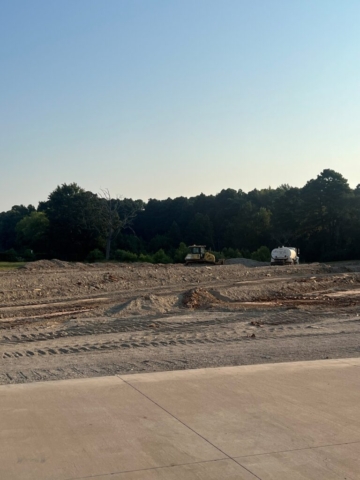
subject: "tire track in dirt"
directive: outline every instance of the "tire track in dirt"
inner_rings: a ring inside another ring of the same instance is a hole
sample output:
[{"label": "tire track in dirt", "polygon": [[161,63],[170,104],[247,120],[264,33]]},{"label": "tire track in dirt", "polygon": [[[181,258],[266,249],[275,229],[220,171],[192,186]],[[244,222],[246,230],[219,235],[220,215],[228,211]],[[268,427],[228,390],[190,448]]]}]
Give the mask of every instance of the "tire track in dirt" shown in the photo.
[{"label": "tire track in dirt", "polygon": [[[257,338],[255,333],[250,334],[238,333],[233,330],[229,332],[209,331],[204,332],[200,331],[192,333],[187,330],[186,335],[182,335],[176,331],[167,333],[159,338],[158,334],[147,335],[148,339],[144,342],[144,337],[131,338],[105,339],[102,341],[93,342],[92,336],[88,336],[88,340],[82,343],[68,342],[61,346],[53,346],[31,347],[31,343],[36,343],[36,340],[28,342],[22,348],[20,344],[16,344],[16,349],[5,350],[2,354],[3,360],[12,359],[20,359],[26,357],[30,358],[60,355],[70,355],[83,354],[89,352],[94,353],[115,350],[142,349],[170,347],[194,345],[237,343],[251,340]],[[338,331],[326,332],[318,331],[314,332],[298,333],[293,332],[294,328],[291,325],[281,338],[296,339],[294,338],[326,337],[340,335],[353,335],[358,333],[358,328],[349,328],[348,331]],[[269,340],[278,338],[271,334],[271,330],[267,331],[261,331],[262,338],[266,337]],[[49,341],[50,339],[43,339]]]},{"label": "tire track in dirt", "polygon": [[[68,326],[64,328],[60,328],[49,331],[33,324],[31,333],[25,333],[20,331],[15,333],[13,329],[0,337],[0,345],[11,344],[17,344],[39,342],[45,342],[50,340],[106,334],[149,332],[154,331],[158,334],[165,335],[168,333],[182,332],[193,333],[191,332],[214,327],[227,328],[232,325],[241,325],[254,322],[255,325],[272,327],[280,325],[294,325],[306,323],[309,319],[304,317],[303,312],[286,308],[278,308],[264,319],[258,320],[259,315],[257,311],[253,316],[251,311],[241,312],[232,315],[230,314],[225,317],[219,313],[219,317],[214,317],[217,312],[213,312],[213,318],[197,318],[197,316],[192,320],[183,321],[183,318],[188,316],[188,311],[181,315],[177,315],[178,321],[155,318],[144,319],[144,318],[113,320],[102,321],[96,322],[96,319],[83,325]],[[327,312],[317,313],[317,322],[329,315]]]},{"label": "tire track in dirt", "polygon": [[[95,348],[90,359],[78,354],[69,352],[61,355],[33,355],[34,363],[22,363],[23,357],[11,359],[8,367],[0,372],[0,384],[24,383],[72,378],[84,378],[110,375],[143,372],[176,370],[190,368],[215,367],[233,365],[245,365],[257,363],[269,363],[310,359],[355,357],[360,355],[360,338],[353,335],[345,335],[340,332],[323,338],[322,344],[318,345],[318,339],[315,335],[303,340],[300,344],[296,338],[277,339],[279,343],[275,346],[270,339],[260,339],[255,341],[250,339],[240,341],[220,342],[215,341],[195,344],[185,339],[174,348],[170,345],[156,345],[157,348],[148,347],[144,348],[126,348],[114,350],[100,350],[96,344]],[[59,357],[60,363],[54,363],[55,358]],[[34,362],[38,358],[43,362]],[[321,348],[314,349],[315,345]],[[204,355],[205,350],[208,355]]]}]

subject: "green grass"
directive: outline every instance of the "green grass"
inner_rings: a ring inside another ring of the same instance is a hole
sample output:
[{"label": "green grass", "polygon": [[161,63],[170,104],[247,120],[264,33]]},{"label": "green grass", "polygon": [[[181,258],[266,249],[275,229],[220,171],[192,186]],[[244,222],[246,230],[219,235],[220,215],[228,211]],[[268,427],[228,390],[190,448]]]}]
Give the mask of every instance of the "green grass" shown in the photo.
[{"label": "green grass", "polygon": [[25,262],[0,262],[0,271],[8,270],[12,270],[17,269],[25,265]]}]

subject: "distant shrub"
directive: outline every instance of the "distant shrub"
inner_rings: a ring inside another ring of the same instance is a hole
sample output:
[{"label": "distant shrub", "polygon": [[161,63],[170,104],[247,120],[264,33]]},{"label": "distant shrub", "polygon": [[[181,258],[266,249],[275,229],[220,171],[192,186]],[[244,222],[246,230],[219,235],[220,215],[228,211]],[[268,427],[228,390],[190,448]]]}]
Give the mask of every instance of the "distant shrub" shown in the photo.
[{"label": "distant shrub", "polygon": [[22,254],[22,258],[26,261],[33,261],[37,258],[36,257],[32,249],[26,249]]},{"label": "distant shrub", "polygon": [[269,248],[265,246],[261,246],[260,248],[251,254],[251,259],[263,262],[267,262],[270,261],[271,255]]},{"label": "distant shrub", "polygon": [[138,261],[138,257],[137,254],[124,250],[119,249],[115,251],[114,256],[117,261],[124,262],[134,262]]},{"label": "distant shrub", "polygon": [[0,261],[9,262],[15,262],[19,261],[19,257],[16,251],[13,248],[1,253],[0,254]]},{"label": "distant shrub", "polygon": [[138,261],[141,262],[150,263],[154,263],[154,260],[152,255],[148,254],[140,254],[138,257]]},{"label": "distant shrub", "polygon": [[223,252],[221,252],[209,250],[209,253],[213,254],[215,256],[215,260],[218,261],[225,258]]},{"label": "distant shrub", "polygon": [[174,257],[174,263],[183,263],[188,252],[188,248],[184,242],[182,242],[178,245],[180,246],[175,250]]},{"label": "distant shrub", "polygon": [[172,259],[167,255],[166,254],[163,249],[160,249],[153,255],[153,259],[154,263],[163,263],[165,264],[172,263]]},{"label": "distant shrub", "polygon": [[231,248],[224,248],[222,251],[224,258],[242,258],[242,254],[240,250],[239,249],[235,249],[230,247]]},{"label": "distant shrub", "polygon": [[89,253],[86,259],[87,261],[91,263],[95,262],[102,261],[105,259],[105,256],[103,252],[98,249],[95,249],[90,252]]}]

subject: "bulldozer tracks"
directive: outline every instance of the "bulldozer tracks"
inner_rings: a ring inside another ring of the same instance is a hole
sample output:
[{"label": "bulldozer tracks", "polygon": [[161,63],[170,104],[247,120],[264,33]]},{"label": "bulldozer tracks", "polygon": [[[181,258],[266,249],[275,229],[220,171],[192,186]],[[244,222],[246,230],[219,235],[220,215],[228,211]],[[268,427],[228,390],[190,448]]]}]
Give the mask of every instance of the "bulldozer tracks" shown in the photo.
[{"label": "bulldozer tracks", "polygon": [[[131,319],[100,323],[103,318],[86,325],[62,326],[54,331],[46,331],[45,327],[33,327],[31,331],[7,331],[0,337],[0,356],[2,367],[0,374],[0,383],[5,384],[107,375],[122,373],[176,369],[190,367],[188,358],[196,357],[195,366],[210,366],[214,355],[218,363],[222,361],[226,364],[247,361],[246,352],[251,352],[253,362],[258,354],[260,361],[274,360],[274,353],[268,354],[268,350],[279,349],[279,343],[286,344],[289,351],[294,347],[307,350],[309,345],[321,341],[324,345],[328,344],[340,350],[346,345],[346,352],[358,355],[360,351],[359,318],[345,315],[341,322],[325,313],[316,317],[307,313],[305,320],[303,312],[294,312],[278,309],[264,319],[257,311],[240,314],[212,314],[203,315],[195,313],[166,319]],[[237,360],[231,362],[227,356],[231,353]]]}]

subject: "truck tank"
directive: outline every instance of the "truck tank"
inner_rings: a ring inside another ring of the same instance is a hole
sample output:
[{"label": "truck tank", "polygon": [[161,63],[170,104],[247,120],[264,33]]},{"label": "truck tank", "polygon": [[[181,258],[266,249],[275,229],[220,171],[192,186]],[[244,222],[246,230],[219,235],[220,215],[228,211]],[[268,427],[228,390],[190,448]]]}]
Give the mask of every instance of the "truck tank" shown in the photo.
[{"label": "truck tank", "polygon": [[299,263],[298,250],[294,247],[287,247],[284,246],[273,249],[271,253],[271,265],[291,265]]}]

